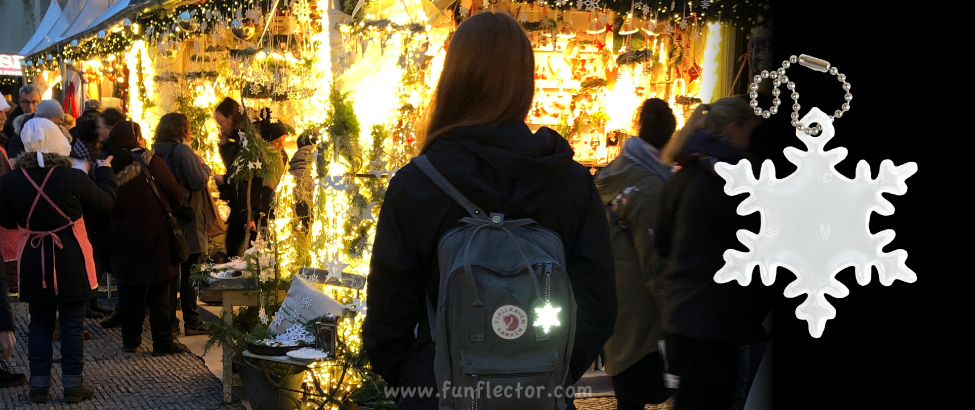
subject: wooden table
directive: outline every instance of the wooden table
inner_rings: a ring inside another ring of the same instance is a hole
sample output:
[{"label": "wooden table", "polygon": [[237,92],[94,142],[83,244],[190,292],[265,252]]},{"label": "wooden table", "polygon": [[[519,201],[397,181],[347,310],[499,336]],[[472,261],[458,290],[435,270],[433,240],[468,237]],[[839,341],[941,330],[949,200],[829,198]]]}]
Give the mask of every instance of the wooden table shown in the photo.
[{"label": "wooden table", "polygon": [[[210,283],[209,289],[222,291],[222,303],[221,318],[226,324],[232,324],[233,308],[237,306],[243,306],[247,307],[259,305],[256,282],[253,278],[249,277],[233,278],[216,280]],[[233,370],[232,358],[233,354],[233,349],[222,343],[223,383],[223,403],[227,404],[232,402],[233,398],[232,390]],[[279,290],[279,296],[282,301],[287,292]]]}]

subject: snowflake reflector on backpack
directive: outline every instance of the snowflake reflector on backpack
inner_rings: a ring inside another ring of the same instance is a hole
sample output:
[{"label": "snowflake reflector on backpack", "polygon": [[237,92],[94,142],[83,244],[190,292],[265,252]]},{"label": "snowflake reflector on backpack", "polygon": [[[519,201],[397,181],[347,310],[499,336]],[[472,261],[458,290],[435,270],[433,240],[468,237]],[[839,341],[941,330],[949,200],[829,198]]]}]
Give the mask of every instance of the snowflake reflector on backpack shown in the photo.
[{"label": "snowflake reflector on backpack", "polygon": [[841,147],[828,151],[823,149],[835,132],[830,118],[817,108],[813,108],[800,122],[804,128],[816,122],[824,128],[820,136],[814,138],[797,129],[796,134],[808,148],[806,152],[789,146],[784,152],[788,160],[797,166],[797,171],[783,179],[776,179],[773,164],[769,161],[763,163],[759,178],[755,180],[748,160],[742,160],[736,165],[721,163],[715,165],[715,170],[726,182],[725,193],[731,196],[747,193],[751,195],[738,206],[737,214],[746,215],[759,211],[763,219],[758,234],[743,230],[737,231],[737,237],[750,251],[726,250],[724,254],[725,266],[715,274],[714,280],[720,284],[736,280],[741,286],[750,284],[752,269],[758,265],[763,283],[767,286],[774,282],[776,267],[783,267],[794,273],[797,279],[785,289],[784,295],[790,299],[806,293],[806,299],[796,310],[797,318],[807,321],[810,334],[817,339],[823,335],[826,321],[835,317],[837,310],[826,300],[825,295],[843,299],[850,290],[834,278],[839,271],[852,266],[859,284],[867,286],[871,277],[871,267],[877,267],[881,284],[888,287],[896,280],[912,283],[916,281],[916,274],[906,266],[907,252],[901,249],[886,253],[881,250],[895,238],[894,230],[887,230],[874,234],[869,231],[869,221],[872,211],[884,216],[893,215],[894,207],[881,194],[905,195],[907,188],[904,181],[918,170],[914,162],[896,166],[888,159],[881,163],[878,179],[871,179],[870,166],[863,159],[857,165],[855,178],[851,180],[837,172],[834,167],[847,156],[847,150]]}]

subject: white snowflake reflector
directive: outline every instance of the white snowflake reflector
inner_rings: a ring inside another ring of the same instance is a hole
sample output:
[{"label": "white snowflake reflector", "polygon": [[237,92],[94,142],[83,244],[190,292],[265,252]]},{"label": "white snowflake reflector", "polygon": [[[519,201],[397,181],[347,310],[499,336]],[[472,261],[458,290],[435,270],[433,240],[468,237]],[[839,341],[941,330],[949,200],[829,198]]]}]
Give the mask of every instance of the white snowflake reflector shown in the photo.
[{"label": "white snowflake reflector", "polygon": [[551,328],[554,327],[560,326],[560,322],[558,319],[558,314],[562,309],[559,307],[553,307],[548,300],[542,308],[536,307],[535,310],[537,317],[534,326],[543,328],[544,333],[548,334]]},{"label": "white snowflake reflector", "polygon": [[823,335],[826,321],[835,317],[836,309],[828,303],[825,294],[841,299],[849,294],[848,288],[834,278],[836,274],[847,267],[854,267],[857,280],[861,286],[869,284],[872,267],[877,267],[881,284],[888,287],[897,279],[911,284],[916,281],[916,274],[906,266],[907,252],[901,249],[886,253],[881,250],[895,238],[894,230],[886,230],[873,235],[868,228],[872,211],[884,216],[893,215],[894,207],[881,194],[905,195],[907,188],[904,181],[918,170],[914,162],[895,167],[888,159],[881,163],[878,179],[871,179],[870,166],[862,159],[857,165],[855,179],[847,179],[833,168],[847,156],[847,150],[841,147],[828,151],[823,149],[835,132],[830,118],[817,108],[813,108],[800,122],[804,128],[816,122],[822,126],[821,136],[812,137],[797,129],[796,134],[808,148],[806,152],[789,146],[784,152],[788,160],[797,166],[797,171],[783,179],[776,179],[773,165],[769,160],[762,164],[759,180],[755,179],[748,161],[744,160],[733,166],[726,163],[718,163],[714,169],[726,181],[725,193],[731,196],[747,193],[751,195],[738,206],[737,214],[746,215],[759,211],[763,217],[758,235],[742,229],[737,232],[738,239],[750,250],[746,253],[729,249],[724,254],[725,266],[715,274],[714,280],[720,284],[736,280],[745,287],[751,280],[750,273],[755,266],[759,267],[763,283],[767,286],[774,282],[776,267],[785,267],[798,277],[783,292],[790,299],[806,293],[806,299],[796,310],[797,318],[807,321],[810,334],[817,339]]}]

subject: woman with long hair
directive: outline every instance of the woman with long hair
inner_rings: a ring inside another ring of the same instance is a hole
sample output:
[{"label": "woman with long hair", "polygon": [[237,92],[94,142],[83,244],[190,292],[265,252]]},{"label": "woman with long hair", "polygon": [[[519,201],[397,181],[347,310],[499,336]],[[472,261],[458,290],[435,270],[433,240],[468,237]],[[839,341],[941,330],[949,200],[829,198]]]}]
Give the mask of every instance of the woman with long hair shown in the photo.
[{"label": "woman with long hair", "polygon": [[[564,385],[573,385],[588,369],[611,334],[616,317],[616,300],[613,260],[608,225],[600,198],[588,169],[572,160],[573,153],[566,139],[544,126],[533,133],[525,122],[534,94],[534,56],[529,40],[518,23],[507,14],[483,12],[464,21],[452,37],[437,88],[422,152],[459,192],[481,207],[511,219],[530,218],[559,235],[565,247],[568,274],[578,309],[574,347],[571,356],[558,358],[568,362],[569,376]],[[444,193],[411,161],[391,178],[378,220],[368,283],[369,311],[363,326],[363,344],[374,370],[393,386],[441,389],[436,384],[433,366],[434,352],[426,306],[437,303],[440,276],[437,251],[439,239],[469,213]],[[437,397],[400,397],[397,408],[438,409]]]},{"label": "woman with long hair", "polygon": [[171,258],[168,227],[164,218],[166,212],[171,214],[182,205],[185,197],[182,189],[161,157],[146,148],[139,124],[131,121],[122,121],[113,128],[110,135],[111,144],[117,148],[116,155],[121,161],[116,165],[119,188],[117,200],[111,216],[117,277],[124,294],[122,300],[122,350],[128,353],[135,353],[142,343],[142,332],[148,306],[154,356],[185,352],[187,348],[173,338],[170,325],[169,284],[178,271],[178,266]]},{"label": "woman with long hair", "polygon": [[230,185],[230,178],[234,170],[233,164],[241,148],[239,133],[243,127],[244,117],[242,113],[242,106],[234,99],[227,97],[215,108],[214,117],[221,129],[218,149],[227,171],[224,175],[215,175],[213,178],[216,183],[222,199],[227,201],[231,211],[227,221],[227,231],[225,241],[227,256],[241,256],[249,234],[249,228],[246,217],[240,210],[239,201],[246,201],[246,197],[241,198],[237,188]]},{"label": "woman with long hair", "polygon": [[200,263],[208,245],[203,205],[209,192],[207,185],[210,175],[210,169],[199,155],[194,152],[190,146],[192,131],[187,117],[180,113],[168,113],[160,118],[155,134],[152,150],[160,155],[182,188],[186,196],[182,206],[177,209],[176,214],[189,246],[189,258],[179,266],[179,270],[170,284],[171,325],[174,334],[179,334],[179,322],[176,312],[178,308],[182,309],[184,325],[184,334],[188,336],[210,333],[201,327],[197,304],[197,293],[190,277],[191,266]]},{"label": "woman with long hair", "polygon": [[62,382],[65,402],[76,403],[93,397],[94,390],[83,381],[84,351],[83,325],[86,305],[92,289],[97,287],[97,275],[83,216],[111,212],[117,193],[116,179],[111,169],[112,158],[99,162],[94,180],[80,170],[71,168],[70,145],[57,125],[45,118],[34,118],[25,123],[21,134],[25,149],[12,170],[0,178],[0,224],[5,228],[18,230],[18,269],[20,300],[29,303],[30,320],[28,338],[31,389],[28,395],[32,401],[42,403],[49,400],[53,354],[52,343],[56,323],[60,323]]},{"label": "woman with long hair", "polygon": [[713,171],[717,162],[735,164],[747,157],[750,136],[757,123],[753,109],[741,99],[730,97],[697,107],[684,126],[663,150],[663,160],[681,167],[663,186],[659,208],[653,223],[655,249],[660,256],[661,284],[663,291],[663,315],[668,371],[680,377],[674,410],[697,409],[727,409],[731,407],[737,379],[739,345],[754,343],[768,339],[762,324],[771,307],[775,292],[759,283],[745,288],[735,283],[718,284],[713,275],[725,265],[723,255],[727,249],[743,249],[735,233],[743,228],[757,233],[760,221],[759,213],[741,216],[736,211],[742,199],[724,194],[725,181]]},{"label": "woman with long hair", "polygon": [[658,341],[664,338],[660,323],[659,302],[660,297],[656,281],[657,273],[653,268],[657,258],[654,254],[652,236],[650,232],[651,218],[658,205],[662,186],[671,175],[671,167],[660,160],[661,151],[671,138],[676,128],[676,118],[670,106],[664,100],[653,98],[645,101],[641,106],[638,119],[639,131],[638,138],[626,138],[622,154],[597,174],[596,185],[599,190],[609,219],[616,265],[616,288],[619,307],[616,330],[604,348],[605,370],[612,379],[618,410],[643,409],[646,404],[659,404],[671,397],[664,380],[664,361],[658,349]]}]

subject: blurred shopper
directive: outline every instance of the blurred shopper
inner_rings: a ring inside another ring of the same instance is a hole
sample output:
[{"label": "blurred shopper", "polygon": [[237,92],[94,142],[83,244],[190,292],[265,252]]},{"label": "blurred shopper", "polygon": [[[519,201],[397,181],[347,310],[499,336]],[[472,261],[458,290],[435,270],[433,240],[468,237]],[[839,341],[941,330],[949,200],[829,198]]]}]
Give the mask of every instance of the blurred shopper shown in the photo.
[{"label": "blurred shopper", "polygon": [[295,153],[294,157],[289,160],[289,172],[294,176],[296,185],[294,190],[295,202],[295,214],[300,219],[302,228],[307,232],[310,226],[310,205],[313,201],[314,181],[310,171],[310,165],[314,158],[314,148],[318,141],[317,130],[308,130],[298,137],[297,143],[298,149]]},{"label": "blurred shopper", "polygon": [[[70,132],[76,125],[76,119],[69,114],[65,113],[63,116],[63,120],[61,126],[67,130],[68,130],[70,136]],[[73,134],[71,139],[73,142]]]},{"label": "blurred shopper", "polygon": [[199,155],[194,152],[190,146],[192,132],[187,117],[180,113],[168,113],[161,118],[156,128],[152,151],[160,155],[183,190],[185,198],[180,207],[176,208],[175,214],[183,231],[189,247],[189,259],[181,264],[177,273],[170,284],[171,327],[174,334],[179,334],[179,322],[176,312],[178,308],[182,309],[185,335],[190,336],[210,333],[202,329],[197,306],[197,292],[190,278],[191,266],[201,263],[208,244],[204,214],[204,202],[209,194],[207,187],[210,176],[210,169]]},{"label": "blurred shopper", "polygon": [[681,378],[674,409],[729,409],[732,405],[738,372],[739,345],[763,341],[767,335],[761,323],[771,309],[773,294],[759,283],[745,288],[734,282],[719,284],[714,281],[714,274],[725,265],[723,255],[726,250],[742,248],[735,233],[742,228],[757,232],[760,221],[759,213],[741,216],[736,211],[741,199],[724,194],[725,181],[714,172],[716,162],[736,163],[746,157],[750,136],[755,126],[753,109],[741,99],[730,97],[697,107],[683,128],[664,148],[663,161],[682,167],[663,185],[660,207],[652,225],[655,247],[661,258],[662,276],[659,284],[664,290],[663,316],[668,370]]},{"label": "blurred shopper", "polygon": [[227,230],[225,241],[227,257],[242,256],[246,238],[249,237],[247,219],[240,211],[239,201],[245,201],[245,198],[238,198],[238,190],[229,182],[234,169],[233,164],[240,150],[240,133],[243,126],[244,118],[242,114],[243,109],[237,101],[228,97],[218,104],[214,113],[214,119],[221,128],[219,147],[219,151],[227,172],[213,177],[220,193],[221,199],[227,201],[231,211],[227,220]]},{"label": "blurred shopper", "polygon": [[184,203],[184,193],[161,157],[146,149],[140,126],[132,121],[122,121],[111,130],[110,140],[117,149],[115,157],[122,161],[116,166],[119,188],[117,201],[112,213],[111,224],[114,235],[115,272],[124,294],[122,301],[122,333],[123,351],[133,353],[140,347],[147,306],[148,306],[154,356],[185,352],[187,348],[173,338],[170,325],[169,284],[178,271],[178,265],[171,260],[168,226],[164,218],[167,211],[171,213]]},{"label": "blurred shopper", "polygon": [[[0,272],[3,276],[0,280],[0,388],[17,387],[26,383],[26,375],[10,371],[5,362],[12,356],[16,345],[14,334],[15,327],[11,309],[7,299],[9,287],[11,293],[17,294],[17,275],[16,268],[17,252],[17,231],[13,229],[7,229],[0,226],[0,256],[3,264],[0,268]],[[2,131],[5,126],[6,114],[10,107],[5,98],[0,98],[0,178],[11,169],[10,164],[6,156],[6,138]]]},{"label": "blurred shopper", "polygon": [[664,361],[658,349],[658,341],[664,337],[660,322],[659,301],[661,295],[655,281],[659,273],[654,270],[657,260],[653,246],[651,225],[652,217],[659,203],[661,189],[665,180],[671,176],[671,168],[660,160],[661,151],[676,130],[676,118],[666,101],[654,98],[646,100],[641,107],[639,117],[639,138],[627,138],[622,153],[597,175],[596,182],[609,219],[616,265],[616,287],[619,309],[614,333],[604,347],[605,370],[612,378],[618,410],[643,409],[646,404],[659,404],[671,397],[664,380]]},{"label": "blurred shopper", "polygon": [[[464,21],[453,36],[436,92],[429,128],[421,152],[458,191],[482,209],[504,214],[505,219],[531,218],[558,234],[565,248],[567,271],[577,306],[574,344],[571,354],[557,359],[568,364],[567,386],[576,383],[590,367],[613,332],[617,311],[613,258],[606,214],[589,170],[572,160],[573,153],[566,139],[544,126],[533,133],[525,122],[534,94],[534,57],[530,42],[519,24],[505,13],[482,12]],[[378,220],[368,285],[369,312],[363,325],[362,343],[375,372],[393,387],[441,389],[434,375],[434,350],[426,306],[437,303],[440,277],[437,250],[441,237],[469,214],[411,162],[392,177]],[[398,409],[437,409],[437,397],[411,397],[398,399]]]},{"label": "blurred shopper", "polygon": [[[114,126],[125,119],[124,115],[118,110],[114,108],[106,108],[96,121],[96,130],[99,148],[97,152],[97,158],[101,159],[110,155],[114,150],[109,135]],[[113,252],[114,248],[110,216],[97,216],[92,222],[98,232],[99,243],[95,245],[95,249],[100,255],[100,260],[107,261],[103,269],[113,273],[115,272]],[[101,322],[103,328],[115,328],[121,326],[122,322],[121,309],[124,297],[124,289],[119,285],[117,294],[118,298],[114,314],[108,319]]]},{"label": "blurred shopper", "polygon": [[29,303],[30,319],[28,342],[31,377],[30,400],[42,403],[48,401],[51,383],[52,341],[56,319],[61,325],[61,367],[65,402],[74,403],[93,397],[94,390],[83,382],[84,346],[82,329],[85,309],[91,290],[98,286],[92,252],[85,229],[84,215],[110,212],[114,203],[117,186],[110,168],[112,157],[97,167],[95,182],[82,172],[70,168],[70,146],[57,126],[47,119],[35,118],[24,124],[23,132],[26,153],[18,159],[14,170],[0,178],[0,226],[19,229],[19,257],[20,299]]},{"label": "blurred shopper", "polygon": [[[19,90],[19,98],[17,107],[8,115],[7,122],[3,128],[3,133],[9,138],[13,138],[14,135],[19,135],[19,132],[15,134],[13,123],[19,116],[26,114],[33,114],[37,108],[37,106],[42,100],[42,92],[33,84],[28,84],[23,86]],[[11,147],[6,145],[9,157],[15,157],[22,151],[22,147],[16,150],[16,153],[10,153]]]},{"label": "blurred shopper", "polygon": [[20,115],[14,119],[13,131],[15,135],[9,136],[10,140],[7,147],[7,154],[12,158],[19,156],[24,150],[24,144],[21,138],[21,130],[24,124],[29,120],[33,118],[45,118],[56,124],[64,137],[70,143],[72,139],[66,129],[62,126],[64,119],[64,113],[61,104],[55,100],[44,100],[33,106],[34,110],[32,113]]}]

